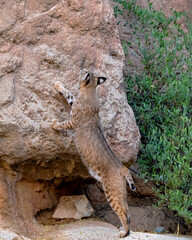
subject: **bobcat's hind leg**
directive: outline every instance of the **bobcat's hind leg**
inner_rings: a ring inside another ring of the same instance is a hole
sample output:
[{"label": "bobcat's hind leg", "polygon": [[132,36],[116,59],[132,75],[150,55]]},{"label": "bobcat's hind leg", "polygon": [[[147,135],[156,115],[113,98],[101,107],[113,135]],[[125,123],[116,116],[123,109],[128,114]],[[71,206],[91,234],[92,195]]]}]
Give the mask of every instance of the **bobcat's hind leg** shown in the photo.
[{"label": "bobcat's hind leg", "polygon": [[[105,192],[106,197],[109,203],[112,208],[116,213],[118,216],[122,224],[122,228],[120,228],[119,235],[120,239],[121,238],[125,237],[130,234],[130,218],[128,206],[127,202],[126,183],[125,177],[123,177],[119,175],[119,176],[112,178],[104,179],[107,181],[103,181],[103,188]],[[113,183],[112,181],[113,178]]]},{"label": "bobcat's hind leg", "polygon": [[74,101],[75,101],[75,96],[71,93],[65,88],[64,88],[63,84],[59,81],[58,81],[56,82],[55,83],[55,88],[58,92],[62,94],[70,106],[72,106]]}]

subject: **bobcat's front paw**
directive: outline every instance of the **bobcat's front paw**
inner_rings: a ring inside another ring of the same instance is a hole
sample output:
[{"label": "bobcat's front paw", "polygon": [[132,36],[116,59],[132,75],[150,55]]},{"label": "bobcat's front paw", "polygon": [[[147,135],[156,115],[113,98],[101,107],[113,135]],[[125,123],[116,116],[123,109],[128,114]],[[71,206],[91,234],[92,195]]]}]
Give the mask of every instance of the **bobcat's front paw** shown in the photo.
[{"label": "bobcat's front paw", "polygon": [[55,82],[55,88],[58,92],[62,93],[63,91],[63,86],[61,82],[60,81],[56,81],[58,82]]},{"label": "bobcat's front paw", "polygon": [[60,127],[58,120],[54,119],[53,119],[51,123],[51,127],[55,130],[59,130],[59,125]]}]

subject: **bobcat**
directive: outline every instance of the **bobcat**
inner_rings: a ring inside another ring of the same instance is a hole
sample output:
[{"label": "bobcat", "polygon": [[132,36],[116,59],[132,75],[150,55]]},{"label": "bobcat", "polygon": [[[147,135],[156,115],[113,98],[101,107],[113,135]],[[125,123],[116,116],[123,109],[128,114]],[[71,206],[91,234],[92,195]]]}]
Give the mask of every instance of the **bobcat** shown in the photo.
[{"label": "bobcat", "polygon": [[112,209],[116,212],[120,219],[123,227],[120,231],[120,237],[124,237],[130,234],[130,218],[127,201],[126,180],[129,184],[131,190],[135,191],[134,183],[131,175],[129,171],[120,161],[115,155],[108,144],[102,132],[98,112],[99,114],[99,104],[96,93],[96,87],[106,81],[106,77],[96,77],[93,73],[83,70],[80,75],[79,84],[79,94],[76,100],[74,96],[66,89],[63,86],[60,82],[55,82],[55,89],[65,97],[69,105],[72,106],[71,119],[60,123],[56,120],[52,120],[52,128],[59,131],[70,129],[75,129],[75,143],[84,164],[88,168],[89,174],[102,183],[102,186],[105,192],[106,197]]}]

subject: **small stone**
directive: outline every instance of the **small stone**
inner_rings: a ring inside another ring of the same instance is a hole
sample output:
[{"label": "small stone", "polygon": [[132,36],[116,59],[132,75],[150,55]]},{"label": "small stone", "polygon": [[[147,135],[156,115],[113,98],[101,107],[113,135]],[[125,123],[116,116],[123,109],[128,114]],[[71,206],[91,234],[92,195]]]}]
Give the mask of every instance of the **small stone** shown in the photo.
[{"label": "small stone", "polygon": [[162,233],[165,233],[165,228],[163,227],[156,227],[154,231],[156,233],[160,233],[158,234]]},{"label": "small stone", "polygon": [[58,205],[52,217],[61,219],[66,218],[80,219],[84,217],[90,217],[93,212],[94,211],[85,195],[79,195],[77,196],[65,196],[61,197]]}]

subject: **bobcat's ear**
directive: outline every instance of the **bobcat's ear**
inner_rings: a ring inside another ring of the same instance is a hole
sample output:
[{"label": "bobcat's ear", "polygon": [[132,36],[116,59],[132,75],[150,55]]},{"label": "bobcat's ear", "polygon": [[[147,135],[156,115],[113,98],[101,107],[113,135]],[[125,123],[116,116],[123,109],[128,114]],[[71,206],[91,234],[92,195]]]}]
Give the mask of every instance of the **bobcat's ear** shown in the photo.
[{"label": "bobcat's ear", "polygon": [[90,74],[88,72],[85,77],[85,80],[83,81],[87,81],[85,83],[85,86],[89,84],[90,82]]},{"label": "bobcat's ear", "polygon": [[98,77],[97,84],[98,85],[99,85],[105,82],[106,80],[106,78],[104,77]]}]

